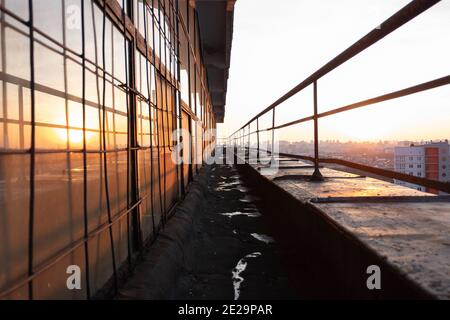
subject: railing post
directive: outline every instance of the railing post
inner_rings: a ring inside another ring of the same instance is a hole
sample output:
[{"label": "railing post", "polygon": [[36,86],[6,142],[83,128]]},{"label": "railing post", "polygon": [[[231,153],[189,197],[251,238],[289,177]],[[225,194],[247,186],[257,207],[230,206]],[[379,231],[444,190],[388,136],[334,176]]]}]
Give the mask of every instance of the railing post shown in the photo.
[{"label": "railing post", "polygon": [[242,146],[241,147],[242,143],[242,129],[240,129],[238,133],[238,150],[240,150]]},{"label": "railing post", "polygon": [[[240,152],[241,154],[242,144],[242,129],[240,129],[238,135],[238,154],[237,154],[239,157]],[[239,158],[238,156],[237,159],[239,162]]]},{"label": "railing post", "polygon": [[234,139],[234,155],[233,159],[235,166],[237,163],[238,142],[238,139],[240,138],[236,137]]},{"label": "railing post", "polygon": [[259,163],[260,155],[259,147],[260,149],[259,136],[259,118],[256,119],[257,123],[257,163]]},{"label": "railing post", "polygon": [[245,127],[241,129],[241,155],[243,155],[244,159],[243,159],[245,162],[245,151],[246,153],[245,148]]},{"label": "railing post", "polygon": [[250,161],[250,147],[251,139],[250,141],[251,135],[251,126],[249,123],[248,141],[248,152],[247,150],[248,158],[247,156],[249,163]]},{"label": "railing post", "polygon": [[242,143],[243,149],[244,153],[243,151],[244,160],[245,160],[246,154],[246,149],[245,134],[245,129],[246,131],[245,126],[242,130]]},{"label": "railing post", "polygon": [[319,145],[318,130],[318,109],[317,88],[317,81],[314,81],[313,87],[314,95],[314,171],[311,177],[311,181],[323,181],[323,177],[319,169],[319,149],[318,143]]},{"label": "railing post", "polygon": [[275,124],[275,106],[272,111],[272,137],[271,154],[271,163],[275,162],[274,161],[274,148],[275,132],[275,128],[274,130]]}]

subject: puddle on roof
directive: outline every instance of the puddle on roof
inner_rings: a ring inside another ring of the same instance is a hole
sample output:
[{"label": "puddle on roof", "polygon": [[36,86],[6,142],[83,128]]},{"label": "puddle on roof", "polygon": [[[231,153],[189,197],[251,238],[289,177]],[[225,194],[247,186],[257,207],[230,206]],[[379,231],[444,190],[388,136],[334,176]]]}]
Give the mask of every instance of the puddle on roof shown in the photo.
[{"label": "puddle on roof", "polygon": [[259,198],[246,194],[244,198],[239,199],[239,201],[243,202],[244,203],[250,203],[260,200]]},{"label": "puddle on roof", "polygon": [[229,182],[225,182],[225,181],[217,183],[218,187],[215,188],[215,191],[229,191],[237,189],[233,187],[238,186],[241,184],[241,181],[237,180],[238,181]]},{"label": "puddle on roof", "polygon": [[215,191],[222,192],[222,191],[224,192],[228,192],[233,190],[233,188],[215,187],[217,188],[214,188]]},{"label": "puddle on roof", "polygon": [[275,242],[273,238],[267,235],[255,233],[251,233],[251,236],[258,240],[267,244],[273,243]]},{"label": "puddle on roof", "polygon": [[232,278],[234,290],[234,300],[238,300],[238,299],[240,295],[240,289],[241,285],[244,280],[244,279],[241,275],[242,272],[247,268],[248,260],[252,258],[256,258],[262,255],[261,254],[260,252],[255,252],[245,256],[245,257],[239,260],[236,266],[232,271]]},{"label": "puddle on roof", "polygon": [[237,187],[236,189],[241,192],[246,193],[249,191],[249,188],[241,186]]},{"label": "puddle on roof", "polygon": [[252,218],[260,217],[262,215],[258,212],[245,212],[235,211],[237,212],[225,213],[219,213],[219,214],[227,217],[231,219],[232,217],[239,216],[246,216]]},{"label": "puddle on roof", "polygon": [[218,182],[218,185],[222,187],[229,187],[239,185],[241,184],[241,181],[239,180],[234,180],[236,181],[228,182]]}]

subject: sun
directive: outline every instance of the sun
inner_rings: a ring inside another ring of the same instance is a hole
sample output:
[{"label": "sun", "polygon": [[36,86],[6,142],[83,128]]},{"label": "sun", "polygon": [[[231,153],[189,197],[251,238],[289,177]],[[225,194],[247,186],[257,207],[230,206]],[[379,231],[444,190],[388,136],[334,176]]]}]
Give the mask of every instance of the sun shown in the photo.
[{"label": "sun", "polygon": [[[69,142],[72,144],[78,144],[83,142],[83,131],[81,130],[69,130]],[[86,140],[88,140],[90,138],[91,134],[90,132],[86,132]]]},{"label": "sun", "polygon": [[[91,131],[87,129],[83,135],[83,113],[82,109],[77,105],[69,105],[68,128],[54,128],[54,138],[59,145],[66,145],[68,144],[70,148],[83,148],[83,141],[86,137],[86,143],[90,141],[95,134]],[[87,116],[86,119],[86,127],[94,129],[96,127],[94,122],[92,118]],[[66,123],[66,114],[60,114],[56,122],[61,124]]]},{"label": "sun", "polygon": [[[70,146],[73,147],[82,147],[83,139],[83,130],[71,129],[60,129],[56,131],[56,135],[58,139],[61,142],[66,142],[68,141]],[[92,137],[92,133],[88,131],[86,131],[86,141],[87,141]]]}]

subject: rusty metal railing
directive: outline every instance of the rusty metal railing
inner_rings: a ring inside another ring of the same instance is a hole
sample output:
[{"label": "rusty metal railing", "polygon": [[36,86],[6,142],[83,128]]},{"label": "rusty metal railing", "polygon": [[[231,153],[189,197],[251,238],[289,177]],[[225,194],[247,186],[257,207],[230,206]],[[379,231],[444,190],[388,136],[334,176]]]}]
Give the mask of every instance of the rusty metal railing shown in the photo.
[{"label": "rusty metal railing", "polygon": [[[250,135],[257,134],[257,157],[259,161],[260,151],[264,151],[274,155],[274,136],[275,130],[310,121],[314,121],[314,157],[309,156],[281,153],[276,153],[280,156],[286,156],[313,162],[315,171],[310,178],[314,181],[323,181],[319,168],[320,163],[336,164],[364,171],[381,176],[411,183],[450,193],[450,183],[427,179],[389,170],[378,168],[340,159],[319,157],[319,132],[318,119],[327,117],[344,112],[421,92],[450,84],[450,75],[449,75],[413,86],[347,105],[324,112],[319,113],[317,100],[318,90],[318,81],[333,70],[373,45],[394,31],[435,5],[440,0],[414,0],[387,19],[379,26],[371,31],[307,78],[259,113],[228,137],[228,144],[236,146],[239,140],[245,143],[245,139],[248,138],[248,150],[250,146]],[[312,115],[275,126],[275,111],[277,107],[310,85],[313,85],[314,111]],[[260,150],[260,135],[263,131],[272,133],[272,150]],[[260,129],[259,119],[272,110],[272,127]],[[256,122],[256,131],[250,132],[250,125]]]}]

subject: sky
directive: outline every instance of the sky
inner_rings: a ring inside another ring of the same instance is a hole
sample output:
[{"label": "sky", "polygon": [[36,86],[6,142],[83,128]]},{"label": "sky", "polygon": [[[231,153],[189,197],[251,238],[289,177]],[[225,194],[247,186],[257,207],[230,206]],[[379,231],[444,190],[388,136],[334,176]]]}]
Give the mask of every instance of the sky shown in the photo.
[{"label": "sky", "polygon": [[[218,124],[218,137],[226,137],[289,90],[407,4],[408,0],[278,0],[238,0],[235,5],[234,30],[224,124]],[[319,112],[324,111],[445,76],[450,75],[450,0],[444,0],[318,81],[318,98]],[[320,140],[337,139],[342,141],[415,140],[434,140],[450,138],[450,85],[329,117],[319,121],[319,136]],[[309,87],[278,107],[276,111],[276,125],[311,115],[313,111],[313,88]],[[305,123],[277,131],[277,139],[292,141],[311,140],[313,136],[312,123]],[[271,116],[267,115],[260,120],[260,128],[268,128],[271,123]]]}]

